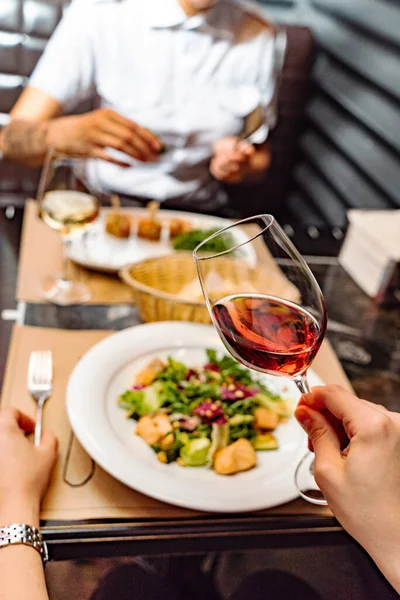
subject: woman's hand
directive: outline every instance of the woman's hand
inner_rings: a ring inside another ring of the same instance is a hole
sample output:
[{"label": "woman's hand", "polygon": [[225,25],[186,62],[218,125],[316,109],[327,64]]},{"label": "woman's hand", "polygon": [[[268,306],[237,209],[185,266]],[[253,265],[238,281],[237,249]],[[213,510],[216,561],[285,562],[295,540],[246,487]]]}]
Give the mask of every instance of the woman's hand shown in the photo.
[{"label": "woman's hand", "polygon": [[57,458],[57,440],[52,433],[45,431],[40,445],[36,447],[25,436],[34,431],[35,424],[31,418],[15,409],[11,408],[0,409],[0,527],[18,522],[39,527],[40,504],[49,484],[51,474]]},{"label": "woman's hand", "polygon": [[315,455],[315,478],[335,515],[345,529],[367,550],[378,566],[396,589],[400,591],[400,414],[387,411],[384,407],[359,399],[339,386],[331,386],[313,388],[312,393],[303,395],[294,414],[309,436]]}]

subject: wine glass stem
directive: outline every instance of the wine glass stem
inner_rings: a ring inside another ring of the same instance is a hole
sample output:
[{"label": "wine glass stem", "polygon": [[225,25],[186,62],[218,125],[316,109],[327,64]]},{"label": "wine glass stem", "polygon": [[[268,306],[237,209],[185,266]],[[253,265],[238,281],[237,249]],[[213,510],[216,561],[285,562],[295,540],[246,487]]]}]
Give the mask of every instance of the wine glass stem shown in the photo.
[{"label": "wine glass stem", "polygon": [[70,241],[67,237],[63,236],[62,237],[62,270],[61,277],[62,281],[69,281],[69,265],[68,250],[70,246]]},{"label": "wine glass stem", "polygon": [[304,374],[294,378],[294,380],[301,394],[306,394],[311,392],[311,389],[308,383],[307,377],[306,374]]}]

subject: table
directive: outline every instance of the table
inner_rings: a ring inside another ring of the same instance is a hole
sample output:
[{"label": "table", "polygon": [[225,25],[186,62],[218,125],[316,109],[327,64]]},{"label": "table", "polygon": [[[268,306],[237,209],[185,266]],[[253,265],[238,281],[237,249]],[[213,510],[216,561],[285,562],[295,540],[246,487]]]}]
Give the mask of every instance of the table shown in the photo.
[{"label": "table", "polygon": [[[205,516],[182,520],[151,520],[66,523],[46,522],[43,527],[53,558],[58,559],[121,555],[134,553],[147,554],[218,551],[231,548],[240,549],[346,543],[348,538],[334,518],[324,516],[314,517],[299,514],[294,517],[267,517],[263,515],[252,514],[219,517]],[[379,308],[364,295],[333,258],[309,257],[308,261],[321,286],[327,302],[329,317],[328,336],[356,391],[362,397],[380,402],[392,410],[400,410],[400,310]],[[28,325],[78,329],[103,329],[120,329],[140,323],[136,308],[132,305],[77,307],[62,308],[50,305],[36,304],[20,305],[16,315],[10,314],[9,309],[15,309],[15,289],[22,218],[22,211],[18,211],[10,221],[2,211],[0,215],[0,310],[5,318],[14,317]],[[0,319],[0,386],[3,377],[12,322]]]}]

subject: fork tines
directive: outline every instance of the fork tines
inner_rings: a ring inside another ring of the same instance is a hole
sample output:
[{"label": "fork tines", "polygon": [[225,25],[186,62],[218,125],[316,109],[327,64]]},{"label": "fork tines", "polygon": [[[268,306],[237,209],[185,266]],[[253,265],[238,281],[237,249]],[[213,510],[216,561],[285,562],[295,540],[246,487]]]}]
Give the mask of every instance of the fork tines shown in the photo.
[{"label": "fork tines", "polygon": [[52,381],[52,351],[37,351],[31,353],[29,362],[28,373],[28,388],[37,387],[43,385],[49,385]]}]

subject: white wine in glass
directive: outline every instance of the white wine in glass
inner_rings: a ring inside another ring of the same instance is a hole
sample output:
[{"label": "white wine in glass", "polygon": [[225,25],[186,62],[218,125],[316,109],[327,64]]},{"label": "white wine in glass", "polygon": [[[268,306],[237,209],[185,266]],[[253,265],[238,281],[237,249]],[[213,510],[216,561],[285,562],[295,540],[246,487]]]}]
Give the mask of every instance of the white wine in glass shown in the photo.
[{"label": "white wine in glass", "polygon": [[89,300],[91,296],[89,288],[85,285],[79,282],[71,280],[68,275],[69,262],[67,252],[71,236],[84,231],[98,216],[100,204],[97,193],[90,189],[86,179],[86,160],[56,155],[53,150],[48,152],[40,181],[37,195],[39,216],[46,224],[61,234],[63,243],[63,271],[61,275],[56,277],[49,277],[42,283],[41,290],[42,297],[51,302],[63,306],[83,303]]},{"label": "white wine in glass", "polygon": [[62,233],[67,235],[77,230],[81,230],[91,224],[97,218],[99,210],[99,206],[96,198],[92,195],[81,191],[67,190],[54,190],[46,193],[43,198],[40,208],[40,216],[44,222],[52,228]]}]

